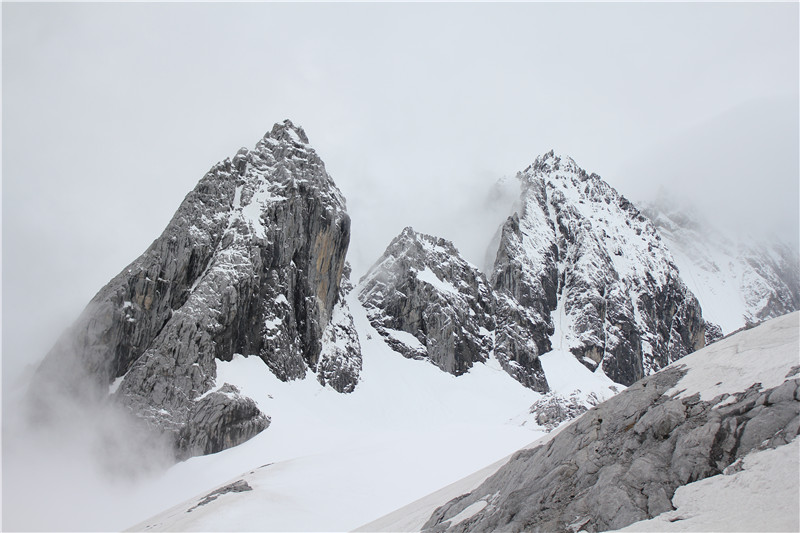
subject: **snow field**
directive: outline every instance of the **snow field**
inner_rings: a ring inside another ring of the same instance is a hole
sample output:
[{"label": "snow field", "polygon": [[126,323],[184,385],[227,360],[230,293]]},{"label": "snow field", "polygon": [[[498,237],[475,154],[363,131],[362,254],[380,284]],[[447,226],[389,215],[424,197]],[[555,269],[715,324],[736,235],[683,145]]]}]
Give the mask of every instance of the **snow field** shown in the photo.
[{"label": "snow field", "polygon": [[679,393],[678,397],[687,397],[699,392],[701,400],[708,401],[721,394],[740,392],[745,390],[758,380],[764,390],[780,385],[787,378],[787,369],[800,364],[797,341],[798,331],[800,327],[800,312],[796,312],[768,321],[755,328],[721,340],[697,352],[691,354],[672,364],[676,366],[687,366],[688,374],[666,394]]},{"label": "snow field", "polygon": [[[273,419],[270,427],[250,441],[216,454],[191,459],[170,469],[158,482],[160,489],[174,488],[173,497],[163,500],[160,509],[175,507],[137,525],[132,529],[171,530],[349,531],[485,467],[537,439],[543,433],[515,423],[541,395],[519,385],[492,359],[457,378],[424,361],[408,360],[390,349],[369,323],[363,308],[353,294],[347,299],[361,337],[363,360],[362,380],[352,394],[341,394],[320,385],[310,373],[305,380],[283,383],[273,376],[258,357],[236,356],[230,363],[218,362],[217,385],[233,383]],[[243,478],[254,490],[221,495],[214,501],[187,512],[210,490]]]},{"label": "snow field", "polygon": [[[800,531],[800,439],[796,437],[789,445],[751,453],[741,460],[742,470],[710,477],[678,488],[672,501],[676,509],[648,520],[635,523],[621,530],[626,532],[735,531]],[[666,393],[683,397],[699,392],[703,400],[712,399],[719,394],[743,391],[755,383],[762,383],[762,389],[773,387],[787,379],[787,371],[800,364],[798,337],[800,330],[800,311],[769,321],[751,330],[740,333],[687,356],[672,365],[686,365],[688,372],[675,388]],[[435,509],[455,498],[472,491],[505,464],[506,460],[501,460],[360,528],[356,531],[371,531],[406,532],[419,531]],[[552,352],[542,356],[542,362],[549,379],[558,387],[559,379],[567,377],[572,364],[562,353]],[[528,448],[545,444],[572,422],[567,422],[532,444]],[[479,511],[480,501],[456,518],[462,519]],[[576,371],[577,384],[588,379]]]}]

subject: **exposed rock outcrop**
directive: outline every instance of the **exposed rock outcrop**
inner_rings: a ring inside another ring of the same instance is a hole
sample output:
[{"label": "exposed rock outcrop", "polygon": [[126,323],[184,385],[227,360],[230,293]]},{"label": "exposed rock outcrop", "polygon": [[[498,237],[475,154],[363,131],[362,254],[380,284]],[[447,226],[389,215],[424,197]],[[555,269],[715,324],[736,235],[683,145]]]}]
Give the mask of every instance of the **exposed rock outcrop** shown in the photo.
[{"label": "exposed rock outcrop", "polygon": [[334,307],[329,324],[323,333],[322,344],[322,349],[317,375],[318,381],[323,385],[329,385],[339,392],[346,393],[352,392],[358,383],[362,365],[360,341],[346,299],[347,295],[354,289],[350,279],[351,270],[349,264],[345,262],[340,288],[339,300]]},{"label": "exposed rock outcrop", "polygon": [[[673,509],[671,499],[677,487],[711,476],[718,475],[752,451],[784,445],[800,433],[800,384],[796,365],[798,316],[794,314],[755,330],[747,331],[714,344],[714,361],[726,367],[701,368],[711,354],[701,353],[687,365],[680,362],[644,379],[583,415],[541,446],[517,452],[507,464],[475,490],[457,498],[436,510],[423,529],[427,531],[600,531],[616,529]],[[760,368],[749,361],[754,352],[779,358]],[[767,331],[770,337],[755,337]],[[761,381],[770,382],[772,386],[763,387]]]},{"label": "exposed rock outcrop", "polygon": [[568,396],[550,392],[532,404],[529,410],[535,417],[534,422],[548,431],[551,431],[557,427],[563,422],[577,417],[601,402],[596,393],[588,393],[584,399],[577,391]]},{"label": "exposed rock outcrop", "polygon": [[390,244],[384,253],[361,280],[358,289],[358,296],[367,311],[370,322],[392,347],[406,357],[429,360],[443,370],[456,375],[464,374],[475,362],[483,362],[490,355],[494,327],[492,294],[484,277],[478,270],[463,259],[450,241],[415,232],[412,228],[406,228]]},{"label": "exposed rock outcrop", "polygon": [[613,381],[628,385],[705,345],[705,325],[698,302],[682,281],[670,255],[652,224],[627,200],[595,174],[588,174],[571,159],[550,153],[539,158],[518,176],[523,185],[521,210],[510,217],[504,226],[491,280],[497,299],[497,323],[495,353],[507,371],[524,384],[536,390],[546,391],[547,387],[538,356],[554,348],[569,350],[592,371],[600,366]]},{"label": "exposed rock outcrop", "polygon": [[350,221],[343,198],[301,128],[287,121],[274,127],[252,150],[242,148],[235,156],[215,165],[187,196],[161,236],[139,257],[96,295],[73,327],[64,334],[38,371],[37,386],[58,384],[72,390],[91,390],[91,396],[104,397],[115,379],[114,398],[156,427],[173,435],[179,457],[212,452],[240,443],[267,427],[268,421],[251,400],[224,386],[206,396],[215,386],[216,360],[229,361],[235,353],[258,356],[282,380],[303,378],[308,370],[317,371],[323,356],[323,379],[342,391],[353,389],[360,367],[357,341],[343,344],[343,352],[322,354],[323,337],[329,327],[353,327],[351,318],[336,307],[341,298],[340,283],[350,236]]}]

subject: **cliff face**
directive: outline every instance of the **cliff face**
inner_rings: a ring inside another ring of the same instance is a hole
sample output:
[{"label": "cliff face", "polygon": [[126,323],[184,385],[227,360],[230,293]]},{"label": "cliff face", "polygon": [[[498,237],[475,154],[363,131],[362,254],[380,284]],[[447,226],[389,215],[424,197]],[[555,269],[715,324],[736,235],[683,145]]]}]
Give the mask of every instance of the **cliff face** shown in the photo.
[{"label": "cliff face", "polygon": [[[233,157],[215,165],[187,196],[161,236],[145,252],[104,287],[46,358],[37,375],[37,383],[90,391],[89,396],[102,397],[113,391],[113,398],[162,431],[173,435],[179,457],[215,452],[243,441],[264,429],[270,423],[250,399],[241,396],[233,386],[215,383],[217,360],[229,361],[235,353],[260,357],[274,374],[283,380],[303,378],[308,370],[317,372],[326,330],[348,324],[349,314],[335,313],[350,234],[350,222],[342,197],[302,129],[287,121],[276,125],[252,150],[242,149]],[[357,380],[360,357],[357,341],[344,344],[345,349],[325,355],[325,380],[341,391],[351,390]],[[348,368],[340,376],[336,368]]]},{"label": "cliff face", "polygon": [[508,371],[523,383],[538,390],[545,390],[538,356],[552,349],[569,350],[592,371],[600,366],[613,381],[628,385],[705,345],[705,325],[698,302],[682,281],[670,255],[652,223],[614,189],[596,175],[588,174],[571,159],[550,153],[539,158],[518,176],[523,185],[521,209],[504,224],[491,280],[498,302],[495,353]]},{"label": "cliff face", "polygon": [[492,350],[493,312],[494,300],[485,278],[476,268],[465,261],[449,241],[416,232],[406,227],[392,242],[384,253],[359,283],[358,296],[367,311],[370,322],[394,349],[409,358],[428,359],[444,371],[457,375],[464,374],[475,362],[484,362]]}]

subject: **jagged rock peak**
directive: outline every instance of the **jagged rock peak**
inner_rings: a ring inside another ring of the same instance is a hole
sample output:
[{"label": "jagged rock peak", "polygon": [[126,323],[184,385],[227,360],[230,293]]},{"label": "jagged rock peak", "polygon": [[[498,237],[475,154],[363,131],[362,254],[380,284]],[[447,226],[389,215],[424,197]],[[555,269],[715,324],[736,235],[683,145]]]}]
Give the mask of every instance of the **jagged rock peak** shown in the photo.
[{"label": "jagged rock peak", "polygon": [[384,253],[361,280],[358,289],[358,297],[366,309],[370,322],[389,345],[406,357],[420,359],[427,359],[445,371],[457,375],[464,373],[476,362],[484,362],[492,349],[493,311],[493,298],[485,277],[472,265],[462,258],[451,242],[441,238],[419,233],[408,227],[393,239]]},{"label": "jagged rock peak", "polygon": [[306,145],[309,143],[307,136],[303,128],[300,126],[293,124],[291,120],[286,119],[281,123],[276,123],[268,134],[265,135],[265,138],[271,138],[279,141],[283,140],[287,140],[291,142]]},{"label": "jagged rock peak", "polygon": [[681,280],[670,253],[663,244],[654,225],[632,204],[598,176],[584,171],[570,158],[548,152],[517,176],[523,184],[520,210],[507,221],[503,229],[492,276],[492,285],[497,294],[497,328],[495,354],[510,373],[529,386],[542,387],[537,356],[553,349],[569,350],[592,371],[600,366],[613,381],[627,385],[704,345],[705,328],[697,301]]},{"label": "jagged rock peak", "polygon": [[146,251],[105,286],[48,355],[39,372],[40,382],[67,381],[73,390],[92,389],[105,398],[113,381],[114,399],[161,431],[173,436],[178,457],[209,453],[241,443],[265,428],[269,422],[250,399],[243,396],[232,386],[216,382],[216,360],[230,361],[235,354],[260,357],[280,380],[303,379],[308,372],[322,372],[318,379],[343,392],[352,390],[360,370],[360,348],[340,288],[350,235],[350,220],[341,194],[300,128],[285,120],[258,142],[255,150],[242,149],[233,157],[215,165],[186,197],[163,233]]},{"label": "jagged rock peak", "polygon": [[523,171],[523,175],[531,171],[548,173],[560,170],[579,173],[577,174],[585,175],[585,173],[570,156],[562,154],[557,154],[552,148],[549,152],[537,157],[533,163]]},{"label": "jagged rock peak", "polygon": [[443,254],[448,257],[457,256],[461,256],[452,242],[443,238],[427,234],[416,232],[411,226],[407,226],[393,240],[390,244],[390,247],[403,244],[416,247],[429,253],[439,254]]}]

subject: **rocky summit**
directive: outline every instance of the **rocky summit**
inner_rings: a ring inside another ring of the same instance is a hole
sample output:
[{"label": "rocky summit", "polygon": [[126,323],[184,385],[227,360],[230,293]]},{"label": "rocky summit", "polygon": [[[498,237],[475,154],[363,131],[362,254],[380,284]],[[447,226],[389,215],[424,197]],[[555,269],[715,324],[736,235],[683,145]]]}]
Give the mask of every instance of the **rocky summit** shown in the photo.
[{"label": "rocky summit", "polygon": [[458,375],[493,354],[504,369],[520,383],[541,393],[551,390],[539,357],[552,350],[569,351],[592,372],[599,368],[614,382],[627,385],[660,369],[720,336],[718,330],[704,321],[698,301],[684,283],[654,224],[597,175],[584,172],[572,159],[549,152],[516,176],[522,187],[519,208],[502,226],[489,281],[460,255],[450,242],[406,228],[390,245],[361,281],[358,293],[373,325],[391,346],[407,357],[427,358],[446,371]]},{"label": "rocky summit", "polygon": [[537,357],[553,349],[568,350],[592,371],[599,367],[615,382],[627,385],[704,346],[706,326],[697,300],[681,279],[678,270],[654,225],[627,200],[598,176],[584,171],[571,158],[557,155],[552,151],[540,157],[517,176],[522,183],[521,208],[507,220],[502,230],[491,279],[497,302],[496,356],[507,370],[521,382],[537,390],[545,390],[546,383]]},{"label": "rocky summit", "polygon": [[319,380],[342,392],[351,391],[358,380],[361,356],[351,317],[344,302],[342,280],[350,234],[350,222],[344,200],[303,131],[288,120],[274,126],[252,150],[242,148],[235,156],[214,165],[185,199],[161,236],[138,258],[99,291],[76,322],[61,338],[38,370],[34,391],[45,385],[90,392],[90,396],[107,398],[128,407],[135,415],[172,438],[178,458],[215,452],[245,441],[268,426],[270,420],[232,384],[216,383],[216,360],[229,361],[235,353],[262,358],[267,369],[283,380],[293,380],[315,371]]},{"label": "rocky summit", "polygon": [[358,289],[358,296],[367,311],[370,322],[391,347],[408,358],[427,359],[444,371],[456,375],[464,374],[475,362],[484,362],[492,350],[494,323],[493,313],[494,301],[486,279],[477,269],[462,258],[452,243],[443,239],[415,232],[408,226],[390,244],[384,253],[361,280]]}]

